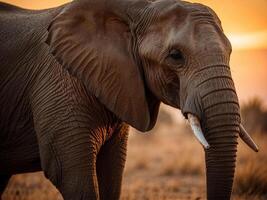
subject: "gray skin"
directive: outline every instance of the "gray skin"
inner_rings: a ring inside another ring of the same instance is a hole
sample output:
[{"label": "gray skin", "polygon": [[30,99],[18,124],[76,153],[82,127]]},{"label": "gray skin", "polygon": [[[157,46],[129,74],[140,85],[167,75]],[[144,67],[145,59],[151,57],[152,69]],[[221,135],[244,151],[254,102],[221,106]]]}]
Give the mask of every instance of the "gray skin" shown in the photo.
[{"label": "gray skin", "polygon": [[226,200],[230,199],[234,175],[240,119],[239,104],[229,66],[229,59],[231,52],[231,46],[224,34],[219,20],[215,13],[209,8],[200,4],[194,4],[180,1],[166,0],[152,2],[143,0],[78,0],[54,9],[35,11],[22,9],[8,4],[0,3],[0,128],[0,193],[2,193],[10,176],[14,174],[43,170],[46,176],[59,190],[65,199],[119,199],[122,177],[126,155],[128,124],[142,131],[147,131],[153,128],[156,122],[160,101],[181,110],[185,117],[190,112],[199,118],[206,138],[211,147],[205,151],[206,160],[207,198],[211,200]]}]

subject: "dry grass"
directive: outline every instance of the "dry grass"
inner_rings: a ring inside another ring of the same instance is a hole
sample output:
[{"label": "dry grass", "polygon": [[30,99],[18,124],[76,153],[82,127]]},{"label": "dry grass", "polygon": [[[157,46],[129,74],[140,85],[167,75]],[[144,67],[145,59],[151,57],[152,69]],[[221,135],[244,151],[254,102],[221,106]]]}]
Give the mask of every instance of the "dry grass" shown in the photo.
[{"label": "dry grass", "polygon": [[62,198],[60,194],[54,187],[44,176],[42,172],[37,172],[39,173],[33,173],[17,175],[12,177],[6,190],[2,197],[3,200],[62,200]]},{"label": "dry grass", "polygon": [[[167,126],[163,124],[158,127],[154,132],[146,135],[140,135],[132,131],[129,141],[128,152],[125,174],[123,183],[121,200],[177,200],[190,200],[205,199],[204,153],[202,149],[186,126],[182,124],[179,126]],[[260,147],[260,152],[256,154],[246,147],[243,142],[239,142],[238,159],[233,196],[234,200],[267,200],[267,136],[257,135],[256,140]],[[32,173],[34,174],[18,175],[13,177],[3,197],[3,200],[57,200],[62,199],[60,195],[50,182],[45,179],[42,173]]]},{"label": "dry grass", "polygon": [[267,134],[264,135],[260,134],[255,134],[253,138],[254,138],[259,146],[260,150],[257,154],[254,153],[243,144],[239,146],[237,169],[234,188],[234,193],[238,196],[242,197],[242,199],[258,199],[260,200],[267,199]]}]

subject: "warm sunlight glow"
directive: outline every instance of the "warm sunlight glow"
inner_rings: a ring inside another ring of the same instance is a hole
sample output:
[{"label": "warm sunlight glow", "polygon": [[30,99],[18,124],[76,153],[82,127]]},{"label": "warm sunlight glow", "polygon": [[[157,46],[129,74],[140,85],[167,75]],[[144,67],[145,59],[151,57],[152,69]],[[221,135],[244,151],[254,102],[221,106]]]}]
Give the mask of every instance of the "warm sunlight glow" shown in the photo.
[{"label": "warm sunlight glow", "polygon": [[227,35],[229,40],[230,40],[234,50],[243,49],[251,49],[262,48],[266,48],[267,46],[267,31],[263,32],[247,33],[241,33],[237,34],[233,33],[225,34]]},{"label": "warm sunlight glow", "polygon": [[30,9],[40,9],[49,8],[64,4],[65,3],[69,2],[69,0],[0,0],[0,1],[5,2],[16,5],[22,7]]}]

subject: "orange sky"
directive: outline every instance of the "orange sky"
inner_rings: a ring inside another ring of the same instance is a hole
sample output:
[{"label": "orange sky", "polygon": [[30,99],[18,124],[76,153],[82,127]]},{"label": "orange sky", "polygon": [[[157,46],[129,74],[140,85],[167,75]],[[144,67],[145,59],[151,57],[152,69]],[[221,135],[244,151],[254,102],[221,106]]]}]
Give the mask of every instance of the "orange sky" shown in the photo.
[{"label": "orange sky", "polygon": [[[231,41],[233,48],[233,53],[231,59],[231,66],[239,97],[243,101],[257,95],[264,99],[267,106],[267,0],[189,0],[192,2],[202,3],[213,8],[220,18],[227,36]],[[37,9],[46,8],[56,6],[69,1],[66,0],[42,0],[38,1],[28,0],[2,0],[2,1],[28,8]]]}]

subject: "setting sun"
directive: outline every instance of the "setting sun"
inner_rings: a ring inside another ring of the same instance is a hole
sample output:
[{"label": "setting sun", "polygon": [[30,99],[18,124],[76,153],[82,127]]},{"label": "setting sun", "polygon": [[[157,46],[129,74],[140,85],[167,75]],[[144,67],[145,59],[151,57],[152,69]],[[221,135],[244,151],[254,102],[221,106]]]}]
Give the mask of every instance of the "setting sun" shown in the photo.
[{"label": "setting sun", "polygon": [[231,42],[234,49],[250,49],[263,48],[267,48],[267,31],[263,32],[259,32],[247,33],[240,34],[242,33],[232,33],[227,34],[228,37]]}]

